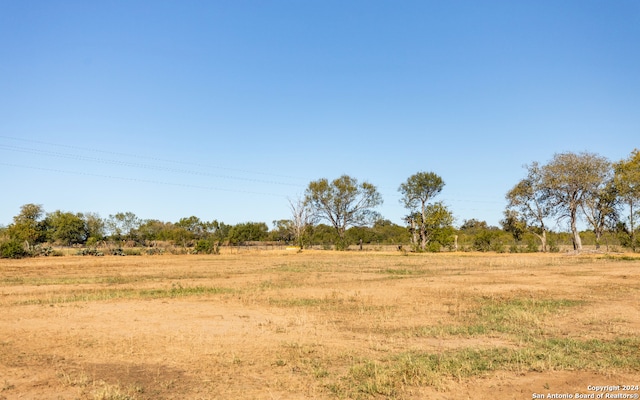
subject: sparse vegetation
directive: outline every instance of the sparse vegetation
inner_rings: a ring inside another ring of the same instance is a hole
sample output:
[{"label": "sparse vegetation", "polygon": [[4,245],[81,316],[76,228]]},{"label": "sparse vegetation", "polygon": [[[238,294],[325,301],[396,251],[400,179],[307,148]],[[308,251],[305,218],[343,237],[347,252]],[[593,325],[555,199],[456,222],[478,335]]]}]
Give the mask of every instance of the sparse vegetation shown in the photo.
[{"label": "sparse vegetation", "polygon": [[[512,390],[530,390],[531,374],[571,391],[592,382],[594,374],[631,378],[640,372],[639,337],[634,327],[640,322],[633,306],[638,300],[639,259],[626,255],[489,254],[469,253],[420,254],[307,251],[294,254],[284,251],[231,254],[224,251],[214,256],[115,257],[8,260],[0,261],[0,374],[7,377],[1,393],[8,398],[35,387],[43,398],[62,391],[73,391],[81,399],[111,399],[202,398],[221,396],[228,398],[260,397],[267,391],[274,397],[339,398],[424,398],[438,392],[448,397],[489,396],[499,377],[508,376]],[[46,379],[48,371],[54,371],[59,383],[37,386],[38,379]],[[11,372],[21,364],[29,367],[29,381]],[[555,377],[559,372],[574,375],[569,386]]]}]

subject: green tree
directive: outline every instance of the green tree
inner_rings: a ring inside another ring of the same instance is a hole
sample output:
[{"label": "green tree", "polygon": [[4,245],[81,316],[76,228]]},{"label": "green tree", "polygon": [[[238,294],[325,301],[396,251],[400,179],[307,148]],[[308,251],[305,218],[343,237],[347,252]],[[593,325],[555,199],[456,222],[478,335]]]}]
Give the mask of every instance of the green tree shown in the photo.
[{"label": "green tree", "polygon": [[492,229],[487,223],[486,221],[479,220],[477,219],[473,218],[469,219],[463,221],[462,225],[460,226],[460,230],[470,234],[474,234],[478,232],[483,230]]},{"label": "green tree", "polygon": [[484,221],[474,219],[464,220],[460,228],[460,232],[464,237],[466,243],[471,242],[473,249],[480,251],[493,251],[500,252],[504,251],[503,237],[507,233],[494,226],[490,226]]},{"label": "green tree", "polygon": [[523,218],[521,218],[518,212],[507,208],[504,212],[505,218],[502,220],[500,222],[505,232],[511,233],[516,243],[520,242],[527,231],[528,227],[526,223]]},{"label": "green tree", "polygon": [[283,242],[288,243],[294,239],[294,233],[293,224],[291,220],[283,219],[285,220],[276,220],[272,221],[274,228],[269,233],[270,240]]},{"label": "green tree", "polygon": [[141,226],[142,222],[133,212],[120,212],[113,215],[110,214],[106,222],[106,226],[113,240],[136,240],[136,230]]},{"label": "green tree", "polygon": [[20,213],[13,218],[13,222],[7,229],[9,235],[12,240],[22,243],[26,243],[30,247],[36,244],[44,242],[46,239],[46,227],[43,219],[44,211],[42,205],[34,204],[33,203],[22,205]]},{"label": "green tree", "polygon": [[159,220],[153,219],[147,219],[149,220],[144,220],[138,228],[137,232],[139,239],[143,241],[148,244],[148,242],[161,241],[167,241],[172,239],[173,224],[169,222],[164,222]]},{"label": "green tree", "polygon": [[628,236],[630,246],[635,251],[637,246],[636,233],[636,219],[640,214],[638,211],[640,208],[640,151],[635,148],[629,157],[614,164],[614,184],[617,192],[627,209],[627,213],[628,229],[623,225],[621,230],[625,231]]},{"label": "green tree", "polygon": [[579,251],[583,249],[577,225],[580,210],[589,196],[602,186],[606,179],[610,166],[609,160],[590,152],[576,153],[568,152],[554,155],[551,161],[541,168],[542,184],[548,198],[553,209],[553,213],[560,219],[568,218],[571,231],[574,250]]},{"label": "green tree", "polygon": [[213,220],[207,224],[209,233],[212,238],[217,241],[219,246],[228,239],[232,226],[216,220]]},{"label": "green tree", "polygon": [[354,178],[344,175],[330,182],[324,178],[310,183],[305,193],[305,204],[309,206],[312,211],[313,215],[330,223],[335,229],[339,239],[336,248],[343,251],[347,246],[345,234],[348,227],[369,225],[375,221],[378,215],[373,209],[382,204],[383,201],[375,186],[367,182],[360,183]]},{"label": "green tree", "polygon": [[454,230],[453,226],[454,218],[450,210],[441,202],[437,202],[432,204],[427,205],[425,216],[426,218],[424,222],[425,226],[426,245],[433,250],[439,250],[439,246],[448,246],[452,244],[454,235]]},{"label": "green tree", "polygon": [[553,208],[548,193],[543,185],[543,179],[541,167],[537,162],[531,164],[526,166],[527,172],[527,177],[518,182],[506,195],[506,199],[508,203],[503,222],[503,228],[514,236],[518,242],[526,230],[530,231],[540,240],[542,252],[547,252],[547,230],[546,221],[552,214]]},{"label": "green tree", "polygon": [[332,244],[337,243],[340,239],[334,227],[324,224],[319,224],[314,226],[310,227],[308,234],[309,234],[311,243],[317,245],[321,245],[328,248]]},{"label": "green tree", "polygon": [[202,221],[197,216],[191,216],[186,218],[182,218],[174,225],[177,227],[182,228],[188,232],[189,239],[201,239],[207,236],[208,231],[209,227],[207,223]]},{"label": "green tree", "polygon": [[260,241],[266,239],[268,235],[268,226],[263,222],[255,223],[257,222],[247,222],[235,225],[230,229],[228,238],[229,242],[236,245],[252,241]]},{"label": "green tree", "polygon": [[83,213],[83,217],[85,225],[87,230],[88,242],[96,243],[99,241],[104,240],[106,232],[105,231],[105,221],[96,213]]},{"label": "green tree", "polygon": [[584,201],[581,206],[584,214],[587,220],[592,227],[595,238],[595,246],[598,250],[601,245],[601,239],[605,231],[609,228],[613,230],[619,218],[618,211],[619,197],[611,175],[604,180],[601,185],[594,187],[590,193],[586,196]]},{"label": "green tree", "polygon": [[[454,231],[453,225],[454,219],[452,214],[442,202],[437,202],[432,204],[427,204],[422,212],[416,212],[406,217],[412,224],[410,230],[413,234],[418,226],[420,238],[420,245],[416,248],[422,251],[428,250],[431,251],[439,251],[442,246],[447,246],[453,243]],[[416,245],[414,238],[414,246]]]},{"label": "green tree", "polygon": [[363,244],[369,244],[375,242],[376,238],[375,233],[372,228],[364,226],[354,226],[347,229],[345,236],[347,245],[358,244],[361,248]]},{"label": "green tree", "polygon": [[[429,241],[431,234],[428,230],[429,229],[430,219],[433,219],[433,215],[429,216],[428,212],[435,213],[433,206],[430,210],[428,202],[442,191],[444,186],[444,182],[441,177],[432,172],[419,172],[407,178],[407,181],[401,184],[398,190],[403,196],[401,202],[411,213],[408,218],[412,231],[420,236],[420,249],[424,251]],[[439,209],[442,210],[442,204]]]},{"label": "green tree", "polygon": [[69,246],[76,244],[84,244],[88,238],[88,228],[81,213],[75,214],[68,212],[64,212],[57,210],[47,215],[44,221],[48,231],[50,240],[56,242]]},{"label": "green tree", "polygon": [[410,241],[410,234],[406,227],[398,225],[387,219],[380,218],[374,222],[372,229],[378,242],[386,244],[403,244]]}]

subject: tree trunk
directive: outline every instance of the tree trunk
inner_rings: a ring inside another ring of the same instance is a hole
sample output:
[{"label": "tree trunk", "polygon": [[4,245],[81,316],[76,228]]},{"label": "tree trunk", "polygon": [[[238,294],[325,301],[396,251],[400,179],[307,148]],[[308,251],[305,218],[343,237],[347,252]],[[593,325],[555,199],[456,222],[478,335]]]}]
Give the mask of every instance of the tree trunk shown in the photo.
[{"label": "tree trunk", "polygon": [[424,225],[423,227],[422,225],[420,228],[420,235],[421,241],[420,246],[422,251],[425,251],[427,242],[426,234]]},{"label": "tree trunk", "polygon": [[582,249],[581,239],[576,225],[577,213],[577,207],[571,210],[570,221],[571,225],[571,229],[573,238],[573,247],[575,251],[581,251]]},{"label": "tree trunk", "polygon": [[417,232],[415,220],[412,217],[411,222],[412,237],[412,241],[414,248],[415,249],[416,249],[418,245],[418,232]]},{"label": "tree trunk", "polygon": [[546,253],[547,251],[547,245],[546,230],[543,229],[541,234],[540,235],[534,232],[534,235],[537,236],[541,243],[541,251]]},{"label": "tree trunk", "polygon": [[633,252],[635,252],[636,248],[635,237],[634,216],[633,203],[630,199],[629,203],[630,211],[630,231],[631,247]]},{"label": "tree trunk", "polygon": [[426,250],[427,239],[426,224],[426,202],[422,200],[422,218],[420,226],[421,247],[422,251]]},{"label": "tree trunk", "polygon": [[346,228],[341,227],[338,231],[339,236],[338,241],[336,245],[336,249],[339,250],[346,250],[348,246],[347,244],[346,237]]}]

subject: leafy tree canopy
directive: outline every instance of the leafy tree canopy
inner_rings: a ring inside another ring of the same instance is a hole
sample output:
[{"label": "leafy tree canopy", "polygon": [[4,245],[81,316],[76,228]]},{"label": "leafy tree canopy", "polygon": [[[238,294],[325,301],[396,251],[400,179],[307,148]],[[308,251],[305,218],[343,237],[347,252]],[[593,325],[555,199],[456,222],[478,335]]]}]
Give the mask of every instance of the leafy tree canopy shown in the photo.
[{"label": "leafy tree canopy", "polygon": [[362,226],[372,224],[376,219],[378,215],[373,209],[382,204],[383,201],[375,186],[367,182],[358,183],[358,180],[347,175],[344,175],[330,182],[324,178],[310,183],[305,193],[305,202],[316,216],[330,223],[336,231],[340,240],[338,248],[346,248],[345,233],[349,226]]}]

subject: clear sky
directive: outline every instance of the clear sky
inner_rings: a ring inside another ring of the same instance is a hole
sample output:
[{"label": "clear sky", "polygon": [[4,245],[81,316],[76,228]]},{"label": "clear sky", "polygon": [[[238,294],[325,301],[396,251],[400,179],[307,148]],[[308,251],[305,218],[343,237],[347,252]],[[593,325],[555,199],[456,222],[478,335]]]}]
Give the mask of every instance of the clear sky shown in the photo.
[{"label": "clear sky", "polygon": [[504,194],[526,174],[522,166],[533,161],[548,162],[555,152],[592,151],[617,162],[640,145],[640,0],[377,1],[373,0],[271,1],[74,1],[0,0],[0,224],[8,225],[24,203],[42,204],[46,211],[98,212],[102,217],[128,210],[144,219],[177,220],[191,215],[232,224],[249,221],[270,222],[290,217],[287,199],[302,195],[309,181],[346,174],[376,184],[384,199],[380,214],[400,225],[406,212],[399,202],[398,185],[418,171],[434,171],[444,179],[445,187],[439,198],[451,208],[458,224],[473,217],[497,226],[505,206]]}]

